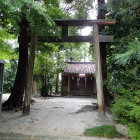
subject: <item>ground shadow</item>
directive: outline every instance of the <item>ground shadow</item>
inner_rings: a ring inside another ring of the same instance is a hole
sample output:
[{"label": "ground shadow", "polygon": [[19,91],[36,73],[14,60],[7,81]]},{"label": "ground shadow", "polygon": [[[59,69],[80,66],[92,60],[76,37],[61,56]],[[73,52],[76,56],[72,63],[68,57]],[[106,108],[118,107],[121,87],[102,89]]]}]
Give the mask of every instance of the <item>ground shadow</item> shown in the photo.
[{"label": "ground shadow", "polygon": [[97,103],[92,103],[92,105],[86,105],[81,108],[81,109],[74,113],[77,114],[85,112],[97,111]]}]

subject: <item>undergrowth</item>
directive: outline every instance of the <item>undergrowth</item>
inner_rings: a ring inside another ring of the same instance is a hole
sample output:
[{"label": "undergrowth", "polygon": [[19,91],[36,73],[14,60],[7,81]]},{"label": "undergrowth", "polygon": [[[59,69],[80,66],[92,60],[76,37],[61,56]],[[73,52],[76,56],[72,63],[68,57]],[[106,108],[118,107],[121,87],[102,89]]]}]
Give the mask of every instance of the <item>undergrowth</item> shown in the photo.
[{"label": "undergrowth", "polygon": [[115,126],[113,125],[103,125],[101,126],[95,127],[88,129],[85,130],[84,135],[89,136],[97,136],[101,137],[114,138],[120,138],[122,135],[117,131]]}]

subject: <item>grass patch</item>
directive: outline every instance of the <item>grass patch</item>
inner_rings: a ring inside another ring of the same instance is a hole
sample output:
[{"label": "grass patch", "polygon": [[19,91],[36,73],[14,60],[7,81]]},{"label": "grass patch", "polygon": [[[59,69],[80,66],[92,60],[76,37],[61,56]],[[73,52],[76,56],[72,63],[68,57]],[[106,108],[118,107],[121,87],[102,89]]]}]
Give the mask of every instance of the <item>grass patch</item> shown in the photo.
[{"label": "grass patch", "polygon": [[117,131],[115,126],[113,125],[102,125],[102,126],[90,128],[91,129],[86,129],[84,133],[84,135],[89,136],[97,136],[101,137],[116,138],[120,138],[122,135]]}]

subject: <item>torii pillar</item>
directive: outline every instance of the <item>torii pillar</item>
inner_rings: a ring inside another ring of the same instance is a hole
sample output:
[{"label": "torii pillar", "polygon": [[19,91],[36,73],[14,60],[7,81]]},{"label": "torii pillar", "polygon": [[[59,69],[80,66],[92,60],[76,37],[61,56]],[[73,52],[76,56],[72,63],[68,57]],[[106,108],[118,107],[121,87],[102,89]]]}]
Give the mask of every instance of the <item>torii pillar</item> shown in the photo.
[{"label": "torii pillar", "polygon": [[96,82],[97,94],[97,98],[98,108],[99,116],[101,116],[105,115],[105,111],[104,100],[103,85],[102,71],[101,64],[101,57],[100,50],[99,39],[99,35],[98,26],[99,25],[95,24],[93,26],[93,41],[95,54],[96,66]]}]

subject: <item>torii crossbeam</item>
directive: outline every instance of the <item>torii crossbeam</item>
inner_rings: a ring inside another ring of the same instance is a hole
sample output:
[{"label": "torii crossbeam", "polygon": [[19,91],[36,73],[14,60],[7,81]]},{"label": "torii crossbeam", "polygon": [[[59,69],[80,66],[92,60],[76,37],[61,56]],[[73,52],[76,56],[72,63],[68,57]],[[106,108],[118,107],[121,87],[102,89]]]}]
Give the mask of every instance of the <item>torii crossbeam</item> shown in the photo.
[{"label": "torii crossbeam", "polygon": [[[51,37],[39,39],[39,41],[46,42],[92,42],[94,43],[94,47],[96,63],[96,77],[97,95],[98,109],[99,115],[104,115],[105,113],[104,101],[103,86],[102,74],[101,63],[100,45],[99,43],[102,42],[107,42],[105,43],[113,42],[113,36],[109,35],[99,35],[98,25],[99,26],[107,26],[116,24],[116,20],[114,19],[107,19],[89,20],[70,20],[56,19],[58,20],[54,20],[54,21],[57,25],[62,27],[62,32],[61,39],[56,39],[55,37]],[[68,26],[92,26],[93,28],[93,35],[91,36],[68,36]]]}]

